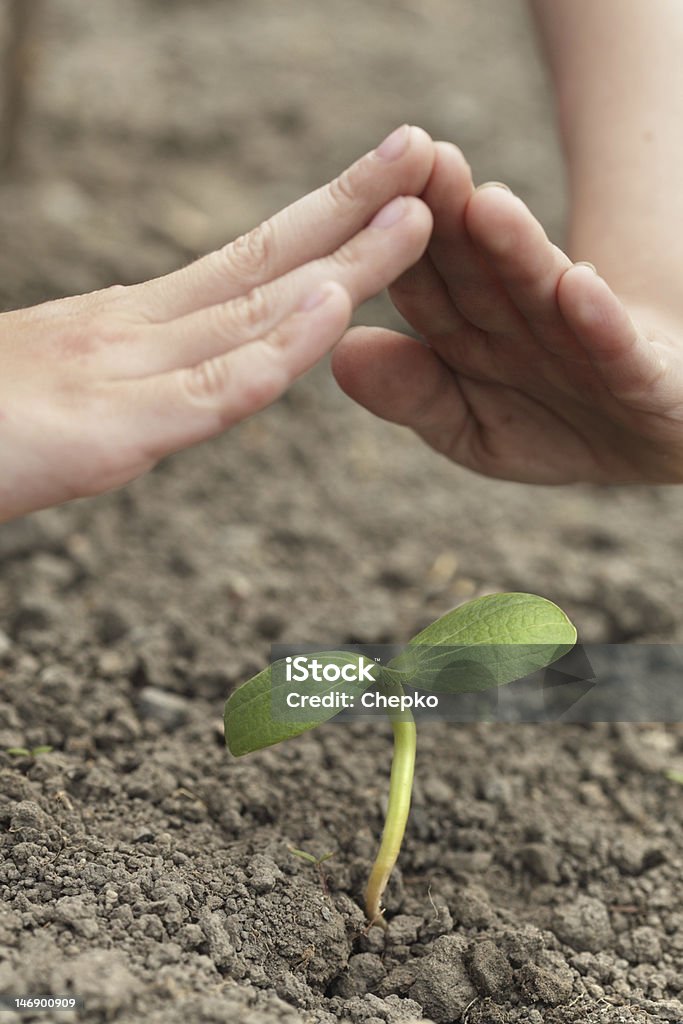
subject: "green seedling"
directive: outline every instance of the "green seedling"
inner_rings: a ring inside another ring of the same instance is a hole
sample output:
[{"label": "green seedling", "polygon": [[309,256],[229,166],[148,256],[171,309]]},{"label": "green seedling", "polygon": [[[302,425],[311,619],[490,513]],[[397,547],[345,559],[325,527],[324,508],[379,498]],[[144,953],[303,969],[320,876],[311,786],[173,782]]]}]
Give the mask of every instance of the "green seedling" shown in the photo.
[{"label": "green seedling", "polygon": [[291,846],[287,848],[293,855],[313,865],[317,870],[321,888],[324,894],[328,896],[328,891],[327,880],[322,867],[324,863],[334,857],[334,852],[329,852],[317,858],[306,851]]},{"label": "green seedling", "polygon": [[669,770],[665,772],[667,779],[678,784],[683,785],[683,771],[675,770]]},{"label": "green seedling", "polygon": [[[487,595],[456,608],[413,637],[401,653],[384,666],[351,652],[327,652],[308,656],[309,664],[318,666],[314,673],[316,704],[308,703],[296,718],[277,712],[292,691],[292,658],[276,662],[238,688],[225,704],[225,738],[232,755],[239,756],[288,740],[329,720],[374,687],[379,705],[386,710],[395,737],[388,806],[380,847],[365,892],[365,907],[369,922],[383,924],[382,898],[402,845],[410,808],[416,749],[416,727],[404,685],[431,694],[478,693],[513,682],[549,665],[573,648],[577,631],[562,610],[545,599],[522,593]],[[298,855],[315,862],[315,858],[299,850]]]}]

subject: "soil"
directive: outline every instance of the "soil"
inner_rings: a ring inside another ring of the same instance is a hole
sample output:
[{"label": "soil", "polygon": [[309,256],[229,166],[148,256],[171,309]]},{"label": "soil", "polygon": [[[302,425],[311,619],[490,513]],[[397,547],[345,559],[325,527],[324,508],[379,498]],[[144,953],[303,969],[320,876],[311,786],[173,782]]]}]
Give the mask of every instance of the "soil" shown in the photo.
[{"label": "soil", "polygon": [[[77,994],[86,1009],[54,1015],[59,1022],[380,1022],[608,1024],[683,1020],[683,800],[667,770],[683,768],[683,732],[678,725],[423,725],[409,833],[387,899],[389,928],[366,930],[358,901],[381,827],[391,740],[383,723],[330,724],[281,747],[235,761],[222,745],[222,707],[229,690],[266,664],[271,641],[399,642],[463,599],[493,590],[529,590],[560,602],[589,642],[676,642],[683,639],[679,576],[683,537],[680,488],[532,488],[488,481],[448,465],[406,432],[375,420],[345,399],[322,366],[270,410],[220,439],[175,457],[126,490],[6,524],[0,534],[0,994]],[[506,179],[561,241],[562,179],[547,88],[524,9],[514,0],[345,0],[345,4],[144,0],[64,0],[44,6],[35,35],[30,104],[18,172],[0,182],[0,301],[8,308],[165,272],[241,231],[327,178],[405,119],[463,145],[479,179]],[[327,883],[288,847],[335,855],[324,866]],[[360,314],[371,322],[399,322],[384,299]],[[49,1013],[7,1013],[2,1021],[53,1020]],[[5,751],[42,745],[53,750],[26,757]]]}]

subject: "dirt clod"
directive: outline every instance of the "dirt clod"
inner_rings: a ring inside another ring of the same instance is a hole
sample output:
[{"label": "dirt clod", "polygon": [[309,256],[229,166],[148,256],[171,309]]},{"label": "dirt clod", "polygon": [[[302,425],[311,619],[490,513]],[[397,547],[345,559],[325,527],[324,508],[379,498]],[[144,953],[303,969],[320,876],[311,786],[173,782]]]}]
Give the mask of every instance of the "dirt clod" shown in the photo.
[{"label": "dirt clod", "polygon": [[591,897],[580,896],[572,903],[557,907],[553,919],[553,929],[560,940],[578,951],[598,952],[610,944],[613,936],[608,913],[603,903]]},{"label": "dirt clod", "polygon": [[420,960],[416,968],[416,979],[410,989],[410,997],[418,1002],[427,1014],[439,1024],[447,1024],[462,1015],[477,993],[470,980],[465,965],[465,956],[466,944],[459,936],[451,935],[438,938],[432,945],[430,953]]}]

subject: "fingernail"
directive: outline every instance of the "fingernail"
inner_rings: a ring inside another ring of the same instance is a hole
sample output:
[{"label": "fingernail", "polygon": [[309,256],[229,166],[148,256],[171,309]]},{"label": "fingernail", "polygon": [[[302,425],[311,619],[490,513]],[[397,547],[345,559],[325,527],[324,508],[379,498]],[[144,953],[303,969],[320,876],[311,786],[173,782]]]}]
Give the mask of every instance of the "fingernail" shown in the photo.
[{"label": "fingernail", "polygon": [[502,182],[496,181],[489,181],[479,185],[474,191],[480,191],[489,188],[499,188],[511,193],[512,191],[508,185]]},{"label": "fingernail", "polygon": [[332,290],[329,284],[324,284],[307,295],[299,306],[299,311],[304,312],[308,312],[320,306],[331,296]]},{"label": "fingernail", "polygon": [[405,211],[405,199],[399,196],[381,209],[370,222],[369,227],[385,229],[391,227],[400,220]]},{"label": "fingernail", "polygon": [[405,150],[407,145],[409,133],[409,126],[404,124],[389,134],[379,146],[375,149],[375,156],[384,161],[389,162],[397,159]]},{"label": "fingernail", "polygon": [[574,263],[574,267],[587,267],[597,275],[597,270],[595,266],[591,262],[587,261],[578,261]]}]

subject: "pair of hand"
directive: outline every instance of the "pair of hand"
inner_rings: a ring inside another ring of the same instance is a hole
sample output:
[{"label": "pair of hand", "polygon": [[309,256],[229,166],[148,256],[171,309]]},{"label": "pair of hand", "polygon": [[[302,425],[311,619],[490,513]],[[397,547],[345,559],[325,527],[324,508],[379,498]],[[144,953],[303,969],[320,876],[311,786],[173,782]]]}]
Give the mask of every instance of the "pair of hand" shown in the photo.
[{"label": "pair of hand", "polygon": [[343,389],[380,416],[413,427],[432,447],[480,473],[529,482],[683,480],[683,356],[676,351],[678,324],[667,325],[655,311],[642,310],[638,327],[602,279],[586,266],[575,267],[549,240],[523,203],[501,187],[474,189],[467,164],[455,146],[433,142],[422,130],[404,126],[328,185],[297,202],[245,236],[175,273],[133,287],[117,287],[0,315],[0,521],[40,508],[115,488],[144,473],[166,455],[217,434],[272,402],[343,337],[354,307],[389,285],[395,304],[427,344],[388,331],[360,328],[349,332],[335,350],[333,368]]}]

